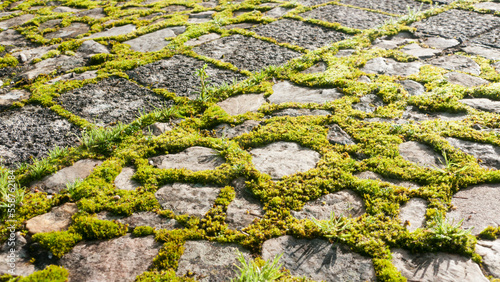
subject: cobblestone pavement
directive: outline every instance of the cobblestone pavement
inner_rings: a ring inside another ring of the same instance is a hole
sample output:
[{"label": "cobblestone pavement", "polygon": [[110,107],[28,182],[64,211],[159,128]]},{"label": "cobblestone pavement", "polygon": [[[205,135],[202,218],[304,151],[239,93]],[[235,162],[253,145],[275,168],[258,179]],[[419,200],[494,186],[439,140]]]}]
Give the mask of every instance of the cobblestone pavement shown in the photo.
[{"label": "cobblestone pavement", "polygon": [[35,281],[230,281],[241,276],[242,261],[256,261],[259,266],[279,258],[276,280],[289,281],[496,281],[500,279],[500,48],[500,2],[476,0],[339,0],[330,2],[321,0],[237,0],[233,1],[167,0],[98,1],[88,0],[8,0],[0,3],[0,244],[0,273],[3,280],[24,275]]}]

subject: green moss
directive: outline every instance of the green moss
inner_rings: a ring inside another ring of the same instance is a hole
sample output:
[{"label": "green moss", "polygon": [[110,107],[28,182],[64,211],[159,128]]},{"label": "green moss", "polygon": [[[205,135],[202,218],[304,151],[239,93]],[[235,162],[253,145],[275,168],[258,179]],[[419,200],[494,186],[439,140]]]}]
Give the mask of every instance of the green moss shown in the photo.
[{"label": "green moss", "polygon": [[81,215],[77,214],[78,215],[73,216],[73,223],[70,228],[70,232],[80,233],[85,240],[103,239],[109,239],[125,235],[128,229],[128,225],[126,225],[116,222],[105,220],[101,220],[94,216]]},{"label": "green moss", "polygon": [[0,58],[0,68],[10,67],[14,67],[18,65],[18,60],[9,54],[7,54],[2,58]]},{"label": "green moss", "polygon": [[67,281],[69,276],[69,272],[63,267],[54,265],[50,265],[43,270],[37,271],[29,275],[30,276],[20,278],[17,282],[60,282]]},{"label": "green moss", "polygon": [[152,235],[156,232],[154,232],[154,228],[149,226],[136,226],[138,227],[134,228],[133,232],[132,232],[134,236],[141,237],[151,235]]},{"label": "green moss", "polygon": [[136,282],[195,282],[196,280],[192,278],[186,277],[177,277],[174,270],[170,269],[169,270],[163,271],[151,271],[145,272],[142,274],[136,277]]},{"label": "green moss", "polygon": [[489,226],[483,230],[479,235],[480,238],[490,240],[495,240],[497,239],[499,234],[500,234],[500,227],[494,228],[496,227]]},{"label": "green moss", "polygon": [[61,258],[65,254],[69,252],[78,242],[84,239],[80,234],[69,231],[57,231],[59,232],[39,233],[36,234],[32,237],[35,242],[39,242],[41,246],[50,251],[55,257]]}]

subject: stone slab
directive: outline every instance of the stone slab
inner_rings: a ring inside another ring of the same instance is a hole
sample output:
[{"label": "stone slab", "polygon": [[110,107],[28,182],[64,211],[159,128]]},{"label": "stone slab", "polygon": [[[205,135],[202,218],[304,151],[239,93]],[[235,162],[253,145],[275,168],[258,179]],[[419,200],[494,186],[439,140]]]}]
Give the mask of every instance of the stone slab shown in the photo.
[{"label": "stone slab", "polygon": [[494,277],[500,277],[500,240],[497,239],[493,241],[485,240],[479,240],[476,245],[475,249],[478,254],[482,257],[483,261],[483,265],[485,269],[488,274]]},{"label": "stone slab", "polygon": [[428,4],[419,2],[412,0],[385,0],[377,1],[355,0],[342,0],[341,3],[364,8],[383,11],[388,13],[399,14],[403,15],[408,14],[409,10],[414,11],[424,11],[432,7]]},{"label": "stone slab", "polygon": [[247,112],[255,112],[259,109],[261,105],[265,103],[265,99],[263,94],[246,94],[242,95],[233,96],[221,102],[217,103],[218,107],[219,106],[230,115],[238,115],[243,114]]},{"label": "stone slab", "polygon": [[458,148],[464,152],[473,156],[480,161],[480,165],[487,168],[493,168],[500,169],[500,147],[490,144],[479,143],[460,139],[450,137],[445,139],[453,146]]},{"label": "stone slab", "polygon": [[415,231],[416,229],[424,227],[426,222],[425,217],[428,204],[427,200],[419,198],[413,198],[400,207],[400,211],[399,218],[401,222],[405,225],[407,229],[411,232]]},{"label": "stone slab", "polygon": [[449,70],[466,72],[471,74],[478,75],[481,73],[481,69],[479,65],[473,60],[467,57],[455,55],[449,56],[444,56],[436,58],[430,61],[429,62],[435,66],[441,67]]},{"label": "stone slab", "polygon": [[444,168],[445,161],[443,157],[435,152],[431,147],[425,144],[420,143],[413,141],[410,141],[399,144],[399,152],[402,157],[406,160],[427,168]]},{"label": "stone slab", "polygon": [[76,203],[66,203],[66,204],[52,208],[50,212],[34,217],[30,219],[26,222],[26,227],[30,234],[34,234],[44,232],[53,232],[67,230],[71,222],[71,218],[78,210]]},{"label": "stone slab", "polygon": [[131,24],[127,24],[127,25],[116,27],[114,27],[104,31],[96,33],[90,35],[89,38],[112,37],[115,36],[124,35],[132,32],[136,30],[136,29],[135,25]]},{"label": "stone slab", "polygon": [[378,57],[368,61],[365,65],[361,70],[367,73],[371,74],[398,75],[403,76],[407,76],[419,73],[420,68],[423,64],[417,61],[415,62],[398,62],[392,59]]},{"label": "stone slab", "polygon": [[400,186],[413,190],[420,188],[420,186],[412,182],[408,181],[400,180],[391,178],[387,178],[380,175],[371,171],[365,171],[363,172],[357,173],[353,176],[355,176],[362,179],[379,180],[385,182],[398,186]]},{"label": "stone slab", "polygon": [[170,41],[164,39],[167,38],[172,38],[184,32],[187,29],[183,26],[176,27],[166,28],[153,32],[149,33],[127,41],[123,42],[125,44],[129,44],[132,50],[140,52],[153,52],[158,51],[162,49],[168,45]]},{"label": "stone slab", "polygon": [[124,167],[118,176],[115,178],[114,183],[115,187],[122,190],[134,190],[140,186],[140,183],[130,178],[135,174],[136,170],[132,167]]},{"label": "stone slab", "polygon": [[356,217],[360,216],[366,212],[362,198],[353,192],[348,190],[343,190],[338,192],[327,194],[315,200],[306,203],[301,211],[291,211],[292,215],[298,219],[307,219],[330,220],[333,211],[336,217]]},{"label": "stone slab", "polygon": [[288,102],[309,103],[317,103],[321,104],[335,100],[340,98],[344,95],[335,89],[317,89],[298,86],[293,84],[288,81],[283,81],[272,85],[273,93],[268,99],[270,103],[279,104]]},{"label": "stone slab", "polygon": [[42,74],[49,74],[56,70],[59,72],[64,72],[84,65],[83,58],[76,56],[72,56],[60,55],[60,56],[47,59],[37,63],[27,71],[23,72],[20,76],[28,80],[32,80],[36,78]]},{"label": "stone slab", "polygon": [[181,169],[183,168],[194,171],[212,170],[224,163],[224,159],[213,149],[205,147],[196,146],[188,148],[181,152],[176,154],[171,154],[154,157],[150,158],[149,162],[156,167],[163,169]]},{"label": "stone slab", "polygon": [[444,75],[444,76],[450,83],[460,85],[466,87],[475,87],[489,83],[490,82],[482,78],[462,73],[456,72],[449,72]]}]

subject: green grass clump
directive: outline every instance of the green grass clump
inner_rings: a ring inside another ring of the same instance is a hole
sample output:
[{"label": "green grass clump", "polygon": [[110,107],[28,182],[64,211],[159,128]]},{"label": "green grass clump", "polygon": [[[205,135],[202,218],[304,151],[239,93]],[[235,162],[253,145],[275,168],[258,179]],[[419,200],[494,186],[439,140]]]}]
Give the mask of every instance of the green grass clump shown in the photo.
[{"label": "green grass clump", "polygon": [[242,266],[236,266],[240,272],[238,277],[235,279],[231,279],[232,282],[261,282],[274,281],[278,279],[284,274],[280,272],[282,265],[278,263],[282,255],[278,255],[274,257],[274,259],[266,261],[259,259],[254,260],[247,262],[245,258],[241,252],[239,252],[238,256],[238,260]]}]

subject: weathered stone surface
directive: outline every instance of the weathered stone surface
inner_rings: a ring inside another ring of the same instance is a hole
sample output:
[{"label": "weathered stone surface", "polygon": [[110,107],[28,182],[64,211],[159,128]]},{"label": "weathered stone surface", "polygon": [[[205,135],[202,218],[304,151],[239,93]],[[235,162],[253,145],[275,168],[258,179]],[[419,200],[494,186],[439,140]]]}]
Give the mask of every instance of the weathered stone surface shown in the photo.
[{"label": "weathered stone surface", "polygon": [[130,178],[135,174],[136,170],[134,168],[130,167],[124,167],[118,176],[115,178],[114,183],[116,187],[116,188],[124,190],[134,190],[141,185],[140,184],[140,183]]},{"label": "weathered stone surface", "polygon": [[315,167],[320,158],[320,154],[312,150],[303,147],[295,143],[289,142],[283,142],[278,142],[272,143],[262,147],[251,150],[250,152],[253,157],[253,163],[260,172],[269,174],[274,179],[279,179],[292,174],[306,171]]},{"label": "weathered stone surface", "polygon": [[454,207],[451,211],[448,212],[446,217],[448,221],[457,223],[463,219],[462,228],[467,229],[473,227],[472,232],[473,235],[477,235],[488,226],[492,226],[495,227],[500,226],[500,219],[497,214],[500,214],[500,205],[497,204],[500,200],[500,185],[496,184],[480,184],[458,191],[453,197],[451,203]]},{"label": "weathered stone surface", "polygon": [[256,112],[261,105],[265,103],[265,99],[263,94],[247,94],[234,96],[216,104],[219,106],[230,115],[236,115],[243,114],[247,112]]},{"label": "weathered stone surface", "polygon": [[380,38],[375,39],[372,43],[372,48],[377,48],[384,49],[388,50],[395,49],[402,46],[414,41],[413,39],[396,37],[395,38],[387,39],[378,39]]},{"label": "weathered stone surface", "polygon": [[[127,217],[116,219],[114,220],[123,224],[128,224],[128,231],[131,232],[138,226],[148,226],[158,229],[156,230],[162,229],[166,229],[171,230],[177,228],[183,228],[175,219],[170,219],[162,217],[155,213],[151,212],[138,212],[131,215]],[[113,220],[115,219],[107,219],[109,220]]]},{"label": "weathered stone surface", "polygon": [[310,219],[314,218],[320,220],[329,220],[333,212],[336,217],[358,217],[365,213],[364,203],[361,197],[349,190],[343,190],[338,192],[325,195],[313,201],[307,202],[300,211],[291,211],[292,215],[300,220],[301,219]]},{"label": "weathered stone surface", "polygon": [[485,167],[492,168],[500,169],[500,147],[490,144],[486,144],[473,142],[465,140],[449,137],[447,140],[451,145],[458,148],[464,152],[471,155],[480,160],[481,160],[480,164]]},{"label": "weathered stone surface", "polygon": [[249,252],[238,245],[234,244],[223,244],[215,242],[201,241],[187,241],[184,245],[184,252],[179,261],[178,268],[176,272],[177,276],[182,276],[187,274],[190,272],[194,273],[194,277],[197,281],[204,282],[220,282],[228,280],[235,277],[237,269],[235,265],[240,265],[237,259],[238,257],[237,251],[242,253],[247,261],[252,258]]},{"label": "weathered stone surface", "polygon": [[486,80],[479,77],[472,76],[467,74],[456,72],[449,72],[444,75],[445,77],[450,83],[455,84],[461,85],[467,87],[474,87],[482,85],[489,83],[490,82]]},{"label": "weathered stone surface", "polygon": [[[496,11],[496,12],[500,11],[500,3],[490,2],[484,2],[480,3],[474,4],[474,8],[479,9],[483,9],[491,11]],[[499,277],[500,277],[500,275],[496,275]]]},{"label": "weathered stone surface", "polygon": [[193,171],[212,170],[224,163],[224,159],[220,156],[219,156],[218,152],[211,148],[195,146],[196,147],[191,147],[179,153],[160,156],[150,158],[150,164],[162,169],[180,169],[185,168]]},{"label": "weathered stone surface", "polygon": [[233,138],[249,132],[251,131],[261,123],[258,121],[251,120],[247,120],[241,124],[235,126],[231,126],[227,124],[221,124],[215,127],[216,134],[218,138],[224,137],[225,138]]},{"label": "weathered stone surface", "polygon": [[443,157],[435,152],[432,148],[427,145],[413,141],[408,141],[410,142],[405,142],[399,145],[399,152],[402,157],[406,160],[428,168],[442,168],[444,167],[443,163],[445,162]]},{"label": "weathered stone surface", "polygon": [[[25,247],[27,244],[27,240],[22,236],[20,232],[16,232],[14,235],[14,240],[5,242],[0,250],[0,275],[10,274],[11,275],[23,276],[27,276],[31,274],[36,271],[35,266],[30,262],[31,256],[27,251]],[[13,271],[10,266],[11,260],[12,258],[8,256],[11,255],[10,249],[16,250],[15,255],[17,256],[15,259],[15,268]],[[16,244],[14,246],[10,245],[9,242],[13,242]]]},{"label": "weathered stone surface", "polygon": [[371,259],[352,252],[347,246],[338,244],[332,244],[325,240],[320,239],[306,240],[295,239],[289,235],[280,237],[265,241],[262,248],[262,256],[264,260],[268,260],[279,254],[283,254],[280,260],[284,267],[290,270],[291,274],[298,277],[305,276],[314,280],[333,281],[376,281],[375,273]]},{"label": "weathered stone surface", "polygon": [[59,6],[52,9],[53,12],[60,13],[74,13],[80,11],[82,11],[81,10],[68,7],[64,6]]},{"label": "weathered stone surface", "polygon": [[465,113],[448,113],[444,112],[432,113],[424,113],[419,111],[418,107],[412,106],[408,106],[403,113],[400,121],[404,122],[411,121],[409,120],[418,122],[437,119],[445,121],[460,121],[464,119],[468,115]]},{"label": "weathered stone surface", "polygon": [[245,178],[240,178],[235,180],[232,184],[235,188],[235,198],[229,205],[226,212],[226,220],[229,228],[234,229],[240,230],[250,225],[257,218],[261,218],[264,212],[260,203],[245,186]]},{"label": "weathered stone surface", "polygon": [[371,84],[371,80],[368,76],[362,75],[364,76],[360,76],[357,81],[360,82],[369,84],[370,82]]},{"label": "weathered stone surface", "polygon": [[0,109],[6,108],[11,106],[14,102],[16,102],[28,99],[30,95],[30,93],[24,90],[12,90],[5,94],[0,94]]},{"label": "weathered stone surface", "polygon": [[312,66],[300,72],[306,74],[314,73],[318,73],[326,71],[327,67],[327,65],[325,62],[321,61]]},{"label": "weathered stone surface", "polygon": [[66,204],[52,208],[50,212],[32,218],[26,222],[26,227],[30,233],[30,234],[34,234],[44,232],[49,232],[66,230],[69,226],[71,222],[72,215],[76,213],[78,209],[75,203],[66,203]]},{"label": "weathered stone surface", "polygon": [[415,231],[418,228],[422,228],[425,224],[425,216],[428,204],[428,201],[420,198],[412,198],[406,203],[400,207],[400,211],[399,218],[401,222],[405,224],[407,229],[411,232]]},{"label": "weathered stone surface", "polygon": [[217,187],[198,186],[193,184],[179,183],[174,183],[162,187],[154,194],[163,209],[171,210],[177,214],[187,214],[202,217],[208,212],[213,205],[221,189]]},{"label": "weathered stone surface", "polygon": [[20,48],[24,47],[30,44],[30,42],[23,37],[19,32],[11,29],[10,29],[0,32],[0,44],[4,46],[14,46]]},{"label": "weathered stone surface", "polygon": [[444,56],[436,58],[430,61],[430,63],[436,66],[451,70],[466,72],[472,74],[479,75],[481,72],[480,66],[473,60],[467,57],[455,55],[449,56]]},{"label": "weathered stone surface", "polygon": [[401,50],[401,51],[409,55],[416,57],[420,59],[425,59],[430,58],[436,55],[437,54],[441,53],[441,50],[437,49],[425,48],[420,47],[418,44],[415,43],[404,46]]},{"label": "weathered stone surface", "polygon": [[417,62],[410,62],[408,63],[398,62],[392,59],[383,58],[379,57],[371,60],[367,62],[361,70],[367,73],[383,74],[388,75],[397,75],[406,76],[418,73],[423,63]]},{"label": "weathered stone surface", "polygon": [[256,24],[254,23],[237,23],[239,24],[234,24],[226,25],[221,28],[226,29],[236,29],[234,28],[248,29],[256,26]]},{"label": "weathered stone surface", "polygon": [[477,45],[473,45],[462,48],[462,50],[470,54],[477,55],[484,57],[491,60],[500,60],[500,50],[493,48],[488,48],[483,46]]},{"label": "weathered stone surface", "polygon": [[52,45],[50,46],[45,46],[24,50],[22,50],[12,53],[12,56],[16,57],[21,63],[32,62],[30,61],[36,58],[40,58],[49,51],[52,50],[57,49],[58,45]]},{"label": "weathered stone surface", "polygon": [[486,240],[479,240],[476,245],[475,249],[478,254],[482,257],[483,261],[483,265],[488,274],[494,277],[500,277],[500,239],[492,241]]},{"label": "weathered stone surface", "polygon": [[206,11],[202,12],[189,14],[189,17],[192,18],[211,18],[212,16],[215,12],[216,11]]},{"label": "weathered stone surface", "polygon": [[109,52],[106,46],[103,45],[93,40],[88,40],[83,42],[81,46],[77,49],[78,52],[83,54],[89,57],[95,54],[104,53],[108,54]]},{"label": "weathered stone surface", "polygon": [[0,22],[0,30],[5,30],[16,26],[21,25],[34,18],[35,16],[31,14],[25,14],[20,16],[19,16],[8,19]]},{"label": "weathered stone surface", "polygon": [[430,47],[438,49],[446,49],[457,46],[461,43],[458,40],[454,39],[450,39],[439,37],[429,37],[422,42]]},{"label": "weathered stone surface", "polygon": [[351,49],[342,49],[338,51],[334,56],[337,57],[346,57],[351,55],[357,50]]},{"label": "weathered stone surface", "polygon": [[416,11],[423,11],[429,9],[430,5],[415,1],[411,0],[389,0],[377,1],[355,0],[343,0],[342,3],[345,4],[361,7],[375,10],[379,10],[390,13],[399,14],[407,14],[409,9]]},{"label": "weathered stone surface", "polygon": [[316,116],[323,115],[323,116],[332,114],[330,112],[325,110],[311,109],[304,109],[300,108],[300,109],[291,108],[287,108],[273,113],[272,116],[288,116],[292,117],[305,116]]},{"label": "weathered stone surface", "polygon": [[157,254],[162,245],[154,240],[154,236],[150,236],[134,238],[130,234],[125,236],[105,241],[83,241],[78,244],[67,254],[60,260],[60,264],[70,272],[69,277],[70,281],[94,281],[98,282],[127,281],[134,281],[136,276],[146,271],[152,264],[153,259]]},{"label": "weathered stone surface", "polygon": [[185,46],[195,46],[203,44],[220,38],[221,37],[219,34],[215,33],[210,33],[200,36],[201,37],[191,39],[184,43]]},{"label": "weathered stone surface", "polygon": [[226,62],[230,63],[241,69],[246,69],[252,71],[256,71],[271,65],[280,65],[293,58],[301,55],[301,53],[264,41],[251,37],[236,34],[230,36],[221,38],[217,40],[198,46],[193,49],[196,53]]},{"label": "weathered stone surface", "polygon": [[72,38],[84,33],[86,33],[89,31],[89,27],[87,24],[75,22],[76,23],[72,23],[69,27],[64,27],[56,31],[45,34],[44,33],[44,37],[48,39],[59,38]]},{"label": "weathered stone surface", "polygon": [[76,56],[70,56],[62,55],[57,57],[47,59],[40,62],[36,64],[29,70],[21,74],[21,77],[26,78],[24,79],[30,80],[34,79],[41,74],[48,74],[56,70],[60,72],[64,72],[83,65],[84,63],[83,58]]},{"label": "weathered stone surface", "polygon": [[339,126],[337,124],[333,124],[328,126],[328,132],[327,137],[328,141],[332,144],[349,145],[354,145],[355,143],[351,137]]},{"label": "weathered stone surface", "polygon": [[116,27],[111,28],[105,31],[100,32],[92,34],[88,37],[90,38],[109,37],[122,35],[130,33],[136,30],[135,25],[131,24],[127,24],[127,25]]},{"label": "weathered stone surface", "polygon": [[384,104],[381,98],[374,94],[369,94],[360,98],[360,102],[353,105],[352,108],[356,110],[362,111],[367,113],[371,113],[375,111],[378,107],[382,107],[385,105]]},{"label": "weathered stone surface", "polygon": [[318,103],[320,104],[331,101],[341,98],[344,95],[335,89],[316,89],[297,86],[287,81],[283,81],[273,85],[273,93],[268,99],[270,103],[279,104],[288,102],[311,103]]},{"label": "weathered stone surface", "polygon": [[287,12],[291,10],[290,8],[280,7],[276,7],[272,9],[265,13],[265,16],[273,18],[279,18],[286,14]]},{"label": "weathered stone surface", "polygon": [[[162,9],[168,13],[172,13],[184,11],[191,9],[187,7],[182,5],[170,5]],[[202,4],[201,2],[200,4]]]},{"label": "weathered stone surface", "polygon": [[158,136],[166,132],[171,131],[174,127],[174,125],[170,123],[166,123],[156,122],[155,123],[149,126],[144,130],[145,134],[151,132],[153,135]]},{"label": "weathered stone surface", "polygon": [[469,99],[463,99],[459,101],[461,102],[476,109],[480,110],[487,111],[487,112],[500,113],[500,102],[498,101],[493,101],[489,99],[485,98],[473,98]]},{"label": "weathered stone surface", "polygon": [[392,18],[391,16],[381,14],[377,13],[373,13],[365,10],[357,9],[349,7],[337,5],[327,5],[318,8],[311,11],[300,14],[303,18],[312,18],[329,22],[337,22],[344,26],[352,28],[361,29],[367,29],[372,28]]},{"label": "weathered stone surface", "polygon": [[424,94],[425,90],[426,90],[424,86],[421,84],[415,81],[411,80],[405,80],[397,82],[402,85],[405,90],[412,96],[416,96]]},{"label": "weathered stone surface", "polygon": [[65,74],[49,81],[48,84],[52,84],[59,81],[68,80],[83,80],[92,79],[97,77],[97,71],[87,71],[85,72],[80,74],[72,72],[72,73]]},{"label": "weathered stone surface", "polygon": [[478,265],[468,258],[462,257],[456,254],[438,253],[412,254],[405,250],[401,249],[395,249],[392,253],[392,261],[395,266],[401,273],[405,277],[410,281],[416,281],[429,282],[433,281],[454,282],[454,281],[485,282],[489,281],[482,273]]},{"label": "weathered stone surface", "polygon": [[101,7],[97,8],[81,11],[76,14],[79,17],[83,17],[87,16],[94,19],[99,19],[104,17],[107,15],[104,13],[104,9]]},{"label": "weathered stone surface", "polygon": [[129,44],[132,50],[140,52],[151,52],[158,51],[162,49],[169,44],[170,41],[165,40],[165,38],[171,38],[177,36],[185,31],[186,27],[182,26],[174,27],[166,28],[150,33],[146,34],[130,40],[123,42],[125,44]]},{"label": "weathered stone surface", "polygon": [[102,161],[91,159],[84,159],[76,162],[71,166],[63,168],[54,174],[47,176],[40,181],[33,184],[32,186],[38,187],[47,192],[52,193],[58,193],[62,190],[66,188],[66,184],[74,182],[79,179],[84,179],[89,176],[95,167],[101,165]]},{"label": "weathered stone surface", "polygon": [[365,171],[353,175],[362,179],[379,180],[381,181],[390,183],[394,185],[401,186],[407,188],[411,190],[418,189],[420,186],[412,182],[401,180],[383,177],[380,175],[371,171]]}]

